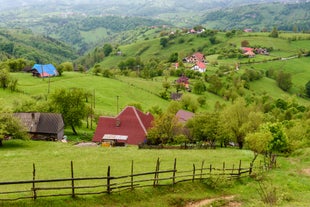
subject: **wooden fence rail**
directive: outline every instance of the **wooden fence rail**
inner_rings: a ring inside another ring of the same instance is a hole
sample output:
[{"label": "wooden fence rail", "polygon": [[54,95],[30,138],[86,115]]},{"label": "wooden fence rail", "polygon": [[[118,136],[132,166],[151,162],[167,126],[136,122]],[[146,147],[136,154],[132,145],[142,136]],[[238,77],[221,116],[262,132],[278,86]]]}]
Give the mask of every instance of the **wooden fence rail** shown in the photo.
[{"label": "wooden fence rail", "polygon": [[[160,170],[160,160],[158,159],[156,163],[155,171],[134,174],[134,162],[131,163],[131,174],[119,176],[112,176],[110,165],[108,167],[106,176],[88,177],[75,177],[73,163],[71,160],[71,176],[68,178],[48,179],[40,180],[36,179],[36,171],[35,164],[33,164],[33,171],[32,180],[9,181],[5,182],[0,182],[0,201],[10,201],[24,199],[35,199],[45,197],[68,196],[74,197],[83,195],[104,194],[110,194],[116,191],[132,190],[136,188],[149,187],[154,187],[166,185],[174,185],[181,182],[201,180],[216,176],[223,176],[231,179],[251,175],[253,165],[248,168],[242,168],[240,160],[238,168],[233,165],[231,168],[226,168],[225,161],[222,168],[214,168],[211,164],[209,167],[205,167],[203,161],[200,168],[197,168],[194,163],[191,170],[178,171],[176,160],[175,158],[172,170]],[[2,190],[4,185],[5,187],[14,189],[14,191],[8,191]]]}]

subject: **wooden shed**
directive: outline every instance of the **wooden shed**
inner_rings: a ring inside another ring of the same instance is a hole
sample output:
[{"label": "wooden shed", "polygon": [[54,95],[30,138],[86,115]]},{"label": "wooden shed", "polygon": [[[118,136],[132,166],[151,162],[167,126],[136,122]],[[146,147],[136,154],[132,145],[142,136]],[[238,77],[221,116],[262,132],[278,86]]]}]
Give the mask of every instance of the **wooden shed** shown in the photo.
[{"label": "wooden shed", "polygon": [[62,139],[64,135],[64,123],[63,118],[61,114],[53,113],[26,112],[28,113],[14,113],[14,117],[15,116],[20,119],[21,123],[23,124],[27,131],[34,140],[49,140],[53,141]]}]

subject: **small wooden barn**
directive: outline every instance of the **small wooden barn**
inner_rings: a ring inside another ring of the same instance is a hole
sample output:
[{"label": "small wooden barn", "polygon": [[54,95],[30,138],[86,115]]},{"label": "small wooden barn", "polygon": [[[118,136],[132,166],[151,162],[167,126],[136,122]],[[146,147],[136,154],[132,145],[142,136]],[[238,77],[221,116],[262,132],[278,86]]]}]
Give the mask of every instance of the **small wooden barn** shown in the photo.
[{"label": "small wooden barn", "polygon": [[32,139],[37,140],[49,140],[53,141],[62,139],[64,135],[64,123],[63,118],[61,114],[53,113],[44,113],[34,112],[30,112],[28,113],[14,113],[14,116],[20,119],[21,123],[23,124],[26,129],[26,130],[30,135]]}]

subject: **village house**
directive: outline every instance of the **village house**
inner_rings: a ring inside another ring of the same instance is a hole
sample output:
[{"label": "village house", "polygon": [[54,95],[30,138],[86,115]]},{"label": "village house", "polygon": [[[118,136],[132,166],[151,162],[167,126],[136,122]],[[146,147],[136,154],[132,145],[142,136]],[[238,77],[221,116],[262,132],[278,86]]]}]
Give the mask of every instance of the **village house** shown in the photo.
[{"label": "village house", "polygon": [[176,80],[176,83],[181,85],[184,86],[185,89],[188,90],[189,90],[190,86],[189,88],[189,78],[183,74]]},{"label": "village house", "polygon": [[202,73],[206,71],[206,66],[204,62],[200,62],[200,61],[196,63],[191,69],[195,71],[201,72]]},{"label": "village house", "polygon": [[195,53],[190,56],[184,58],[183,61],[183,62],[187,63],[191,63],[204,62],[205,64],[205,57],[202,53],[198,52]]},{"label": "village house", "polygon": [[197,71],[201,72],[201,73],[206,71],[206,62],[205,57],[202,53],[198,52],[195,53],[190,56],[184,58],[183,61],[185,63],[191,63],[195,64],[191,67],[191,70]]},{"label": "village house", "polygon": [[256,54],[263,55],[269,55],[269,53],[267,49],[265,48],[256,48],[246,47],[242,47],[241,49],[244,55],[250,57],[255,57]]},{"label": "village house", "polygon": [[255,57],[254,49],[249,47],[242,47],[241,49],[243,53],[243,55],[250,57]]},{"label": "village house", "polygon": [[33,76],[42,77],[42,78],[45,77],[58,76],[59,74],[57,70],[54,66],[55,65],[49,64],[44,65],[40,64],[36,64],[32,67],[31,71],[33,75]]},{"label": "village house", "polygon": [[97,127],[92,141],[97,143],[101,143],[105,141],[113,143],[115,142],[133,145],[137,145],[146,142],[147,131],[151,126],[152,122],[155,118],[149,113],[144,113],[137,109],[133,106],[127,106],[124,110],[119,113],[116,117],[111,117],[103,116],[99,117]]},{"label": "village house", "polygon": [[64,123],[63,118],[61,114],[53,113],[44,113],[34,112],[31,112],[27,113],[14,113],[14,116],[18,118],[21,122],[22,124],[33,140],[48,140],[53,141],[60,140],[63,138],[64,134]]}]

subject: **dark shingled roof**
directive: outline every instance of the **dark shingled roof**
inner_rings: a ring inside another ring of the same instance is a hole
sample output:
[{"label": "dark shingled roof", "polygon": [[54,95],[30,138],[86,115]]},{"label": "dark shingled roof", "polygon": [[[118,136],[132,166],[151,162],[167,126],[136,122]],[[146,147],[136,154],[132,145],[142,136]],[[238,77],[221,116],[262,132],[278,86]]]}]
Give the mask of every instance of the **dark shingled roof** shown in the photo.
[{"label": "dark shingled roof", "polygon": [[28,132],[33,133],[45,133],[56,134],[61,130],[64,128],[64,123],[63,118],[61,114],[51,113],[44,113],[32,112],[34,113],[28,112],[30,113],[14,113],[15,116],[20,119],[22,123],[25,127]]}]

